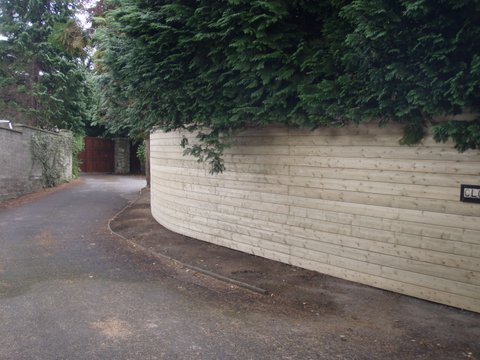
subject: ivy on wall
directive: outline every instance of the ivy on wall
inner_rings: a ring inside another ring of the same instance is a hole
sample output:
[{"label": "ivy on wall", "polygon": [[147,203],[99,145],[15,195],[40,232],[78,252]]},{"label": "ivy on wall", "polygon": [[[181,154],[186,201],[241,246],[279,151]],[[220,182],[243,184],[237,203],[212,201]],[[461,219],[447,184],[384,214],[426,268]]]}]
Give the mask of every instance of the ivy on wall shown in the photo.
[{"label": "ivy on wall", "polygon": [[32,133],[31,144],[32,157],[34,161],[39,163],[42,169],[42,179],[44,187],[54,187],[70,179],[67,173],[67,169],[74,146],[73,139],[69,136],[64,136],[62,135],[56,136],[42,132]]},{"label": "ivy on wall", "polygon": [[[96,64],[101,96],[99,114],[113,130],[145,131],[155,125],[167,130],[185,129],[198,132],[198,142],[190,145],[186,138],[182,143],[188,153],[210,163],[213,172],[223,171],[222,153],[233,130],[259,125],[277,123],[313,128],[325,126],[338,126],[375,120],[381,125],[396,122],[404,124],[405,135],[401,143],[410,144],[420,141],[436,116],[452,116],[467,112],[480,113],[480,0],[234,0],[117,0],[108,3],[110,10],[95,20],[97,45]],[[442,142],[451,137],[459,150],[480,147],[479,118],[473,122],[455,121],[437,124],[433,127],[436,139]]]},{"label": "ivy on wall", "polygon": [[79,153],[84,150],[85,146],[84,140],[84,136],[80,134],[77,134],[73,136],[72,143],[72,174],[73,178],[76,178],[80,176],[80,172],[81,172],[80,166],[81,164],[79,159],[78,158]]}]

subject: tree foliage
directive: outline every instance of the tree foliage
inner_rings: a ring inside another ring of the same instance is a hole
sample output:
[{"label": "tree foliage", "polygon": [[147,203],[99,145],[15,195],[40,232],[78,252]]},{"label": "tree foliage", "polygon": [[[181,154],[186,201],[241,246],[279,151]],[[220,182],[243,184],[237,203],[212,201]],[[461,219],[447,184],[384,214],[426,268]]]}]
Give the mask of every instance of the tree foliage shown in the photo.
[{"label": "tree foliage", "polygon": [[[97,72],[102,96],[99,106],[101,117],[110,123],[111,128],[143,131],[153,126],[159,126],[166,130],[181,129],[199,132],[198,143],[190,145],[184,140],[185,151],[211,163],[214,172],[223,170],[221,155],[228,142],[228,136],[233,130],[269,123],[282,123],[303,127],[336,126],[374,120],[382,124],[394,121],[405,125],[404,143],[414,143],[422,138],[426,126],[438,115],[452,115],[480,110],[480,0],[195,0],[116,0],[109,3],[103,17],[97,17]],[[455,122],[440,124],[435,127],[438,140],[454,139],[461,150],[478,147],[480,142],[477,122]]]},{"label": "tree foliage", "polygon": [[0,0],[0,33],[7,39],[0,42],[0,116],[10,118],[20,122],[45,128],[50,128],[55,126],[81,132],[88,115],[90,91],[86,81],[86,70],[82,60],[86,43],[86,36],[74,17],[76,5],[75,1],[25,0]]}]

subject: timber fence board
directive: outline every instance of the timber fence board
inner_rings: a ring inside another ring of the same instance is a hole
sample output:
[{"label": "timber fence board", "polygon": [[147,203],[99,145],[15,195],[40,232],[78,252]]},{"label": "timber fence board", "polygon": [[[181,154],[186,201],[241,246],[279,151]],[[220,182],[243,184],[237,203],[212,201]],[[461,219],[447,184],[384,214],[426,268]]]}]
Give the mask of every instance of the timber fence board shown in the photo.
[{"label": "timber fence board", "polygon": [[403,136],[399,125],[380,129],[374,125],[360,125],[340,129],[294,130],[278,126],[247,130],[235,135],[232,146],[225,154],[226,172],[211,176],[206,166],[190,156],[183,156],[183,149],[179,146],[183,133],[155,131],[151,136],[152,215],[162,224],[171,230],[209,242],[349,280],[473,311],[480,312],[480,204],[459,202],[461,184],[480,184],[480,151],[458,153],[450,143],[437,143],[429,136],[416,146],[400,146],[397,141]]}]

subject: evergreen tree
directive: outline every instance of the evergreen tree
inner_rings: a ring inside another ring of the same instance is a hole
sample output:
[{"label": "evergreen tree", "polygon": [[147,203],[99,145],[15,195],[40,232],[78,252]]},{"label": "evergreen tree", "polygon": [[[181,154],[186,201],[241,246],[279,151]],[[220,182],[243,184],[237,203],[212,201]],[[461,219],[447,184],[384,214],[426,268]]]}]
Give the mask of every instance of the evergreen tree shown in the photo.
[{"label": "evergreen tree", "polygon": [[[422,138],[425,129],[437,115],[451,116],[464,112],[480,112],[480,0],[256,0],[117,0],[110,2],[104,17],[97,20],[97,68],[102,97],[99,114],[115,129],[144,130],[156,125],[166,130],[181,129],[200,130],[199,143],[189,146],[185,140],[186,151],[210,162],[214,172],[223,170],[221,154],[228,141],[228,135],[236,129],[276,122],[308,127],[337,126],[364,121],[376,121],[382,124],[394,121],[405,125],[404,143],[414,143]],[[442,141],[452,136],[460,150],[480,147],[480,124],[478,120],[471,122],[456,122],[438,124],[434,127],[437,139]]]},{"label": "evergreen tree", "polygon": [[86,38],[83,31],[74,18],[77,3],[71,1],[27,0],[0,0],[0,33],[7,39],[0,42],[0,116],[20,122],[45,128],[58,127],[70,129],[76,132],[81,132],[88,115],[88,108],[90,92],[85,80],[85,66],[82,59],[85,55]]}]

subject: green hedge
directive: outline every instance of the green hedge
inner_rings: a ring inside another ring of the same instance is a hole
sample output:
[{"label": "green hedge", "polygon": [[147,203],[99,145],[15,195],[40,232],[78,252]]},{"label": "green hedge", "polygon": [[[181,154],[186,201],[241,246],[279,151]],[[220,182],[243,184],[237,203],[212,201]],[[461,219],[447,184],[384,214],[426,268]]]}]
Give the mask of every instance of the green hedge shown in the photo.
[{"label": "green hedge", "polygon": [[[156,125],[166,130],[180,129],[201,130],[199,144],[191,146],[184,140],[186,151],[210,162],[214,172],[223,170],[221,155],[232,130],[271,123],[283,123],[301,127],[339,126],[367,121],[378,121],[380,125],[393,121],[405,124],[404,143],[409,144],[419,141],[435,116],[479,112],[480,100],[480,0],[412,0],[408,1],[366,0],[347,1],[337,0],[179,0],[175,1],[133,0],[119,0],[111,4],[103,19],[97,18],[97,66],[99,82],[103,95],[100,115],[115,129],[144,130]],[[460,150],[480,147],[480,123],[478,119],[472,122],[460,121],[437,124],[434,129],[440,142],[452,137]]]}]

